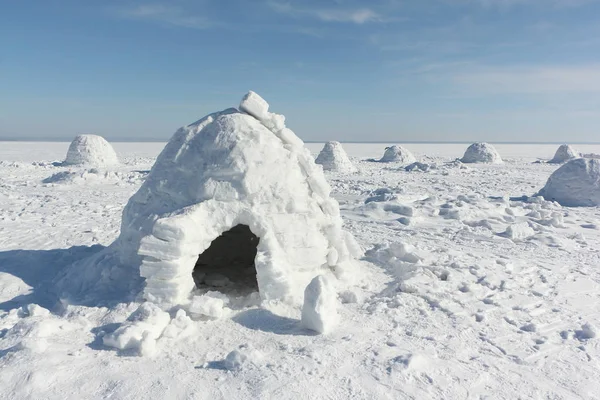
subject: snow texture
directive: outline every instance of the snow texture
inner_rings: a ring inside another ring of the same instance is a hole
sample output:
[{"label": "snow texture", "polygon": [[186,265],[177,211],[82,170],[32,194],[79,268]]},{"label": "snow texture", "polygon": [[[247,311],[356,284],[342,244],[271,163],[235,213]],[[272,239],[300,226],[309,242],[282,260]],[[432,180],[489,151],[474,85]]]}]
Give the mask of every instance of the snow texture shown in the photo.
[{"label": "snow texture", "polygon": [[123,290],[135,290],[136,276],[144,279],[143,298],[165,305],[186,304],[195,285],[192,274],[198,256],[208,248],[214,239],[239,224],[246,225],[259,239],[255,264],[259,293],[263,299],[278,299],[301,305],[302,290],[315,275],[332,271],[339,276],[345,275],[345,269],[353,270],[353,259],[360,256],[361,250],[351,235],[343,231],[338,202],[330,196],[330,186],[302,141],[284,124],[285,117],[269,112],[267,103],[253,91],[243,98],[239,111],[232,108],[209,115],[177,131],[158,157],[143,185],[130,199],[123,212],[120,236],[107,250],[74,267],[60,283],[72,285],[75,280],[85,293],[108,284],[114,291],[116,284],[125,283]]},{"label": "snow texture", "polygon": [[410,151],[403,147],[398,145],[392,145],[394,146],[387,147],[382,158],[378,161],[383,162],[397,162],[403,164],[409,164],[413,163],[417,161],[413,154]]},{"label": "snow texture", "polygon": [[596,159],[578,158],[566,163],[556,170],[549,178],[544,187],[538,194],[542,196],[547,200],[555,201],[564,206],[569,207],[589,207],[600,206],[600,160]]},{"label": "snow texture", "polygon": [[357,168],[353,164],[339,142],[335,141],[330,141],[325,144],[315,161],[318,164],[322,165],[325,171],[329,171],[345,173],[353,173],[357,172]]},{"label": "snow texture", "polygon": [[550,163],[557,164],[561,164],[576,158],[580,158],[582,155],[571,146],[566,144],[562,144],[557,150],[552,160],[548,161]]},{"label": "snow texture", "polygon": [[119,161],[117,156],[113,148],[103,137],[96,135],[77,135],[70,145],[63,165],[82,165],[98,167],[106,167],[118,165]]},{"label": "snow texture", "polygon": [[493,146],[487,143],[474,143],[468,147],[461,161],[464,163],[484,163],[499,164],[503,163],[501,156]]},{"label": "snow texture", "polygon": [[309,283],[304,292],[304,303],[302,309],[302,317],[301,321],[303,326],[308,329],[320,333],[330,333],[338,323],[338,316],[337,311],[338,305],[337,294],[333,285],[327,277],[321,275],[316,277]]}]

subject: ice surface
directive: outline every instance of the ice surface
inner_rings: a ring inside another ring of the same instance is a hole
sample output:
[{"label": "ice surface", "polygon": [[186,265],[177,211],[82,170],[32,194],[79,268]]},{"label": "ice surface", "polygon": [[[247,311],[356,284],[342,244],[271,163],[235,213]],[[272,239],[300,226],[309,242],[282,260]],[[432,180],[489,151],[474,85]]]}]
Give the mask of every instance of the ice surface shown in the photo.
[{"label": "ice surface", "polygon": [[67,154],[64,165],[82,165],[100,167],[105,167],[117,165],[119,163],[117,155],[111,145],[101,136],[85,134],[76,136],[70,145]]},{"label": "ice surface", "polygon": [[562,144],[557,150],[552,160],[548,161],[549,163],[560,164],[564,163],[573,159],[581,157],[581,154],[577,151],[571,146],[566,144]]},{"label": "ice surface", "polygon": [[487,143],[474,143],[468,147],[461,161],[464,163],[486,163],[499,164],[503,162],[501,156],[493,146]]},{"label": "ice surface", "polygon": [[309,283],[304,292],[304,303],[302,309],[302,325],[306,328],[319,333],[330,333],[338,323],[338,316],[337,311],[338,305],[337,294],[334,286],[328,277],[320,275],[316,277]]},{"label": "ice surface", "polygon": [[318,164],[322,165],[325,171],[329,171],[345,173],[355,173],[357,170],[347,155],[340,143],[336,141],[330,141],[325,144],[315,161]]},{"label": "ice surface", "polygon": [[566,163],[556,170],[549,178],[544,187],[538,194],[542,196],[547,200],[555,201],[564,206],[571,207],[589,207],[600,206],[600,160],[596,159],[577,158]]},{"label": "ice surface", "polygon": [[398,145],[392,145],[394,146],[387,147],[382,158],[378,161],[383,162],[395,162],[403,164],[409,164],[413,163],[417,161],[413,154],[410,151],[403,147]]}]

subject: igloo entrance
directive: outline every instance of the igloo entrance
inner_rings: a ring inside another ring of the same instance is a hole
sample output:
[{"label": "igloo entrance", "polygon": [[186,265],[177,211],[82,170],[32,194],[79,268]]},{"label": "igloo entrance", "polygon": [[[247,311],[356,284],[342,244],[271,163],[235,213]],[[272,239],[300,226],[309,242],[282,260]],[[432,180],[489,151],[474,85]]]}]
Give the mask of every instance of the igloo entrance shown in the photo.
[{"label": "igloo entrance", "polygon": [[256,276],[255,261],[259,239],[250,229],[247,225],[240,224],[225,232],[213,241],[209,247],[199,257],[195,265],[192,275],[197,288],[215,288],[221,291],[225,290],[229,291],[233,290],[246,292],[259,290]]}]

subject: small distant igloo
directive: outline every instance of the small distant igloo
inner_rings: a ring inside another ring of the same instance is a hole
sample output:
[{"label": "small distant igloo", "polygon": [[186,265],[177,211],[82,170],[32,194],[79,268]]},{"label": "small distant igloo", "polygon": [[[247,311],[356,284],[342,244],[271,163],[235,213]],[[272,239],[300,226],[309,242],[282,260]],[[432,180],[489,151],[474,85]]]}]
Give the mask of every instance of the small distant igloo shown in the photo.
[{"label": "small distant igloo", "polygon": [[561,164],[576,158],[580,158],[582,155],[571,146],[566,144],[562,144],[557,150],[552,160],[548,161],[548,163]]},{"label": "small distant igloo", "polygon": [[85,134],[76,136],[70,145],[63,165],[84,165],[96,167],[105,167],[119,164],[118,158],[112,146],[103,137],[96,135]]},{"label": "small distant igloo", "polygon": [[501,156],[493,146],[487,143],[474,143],[468,147],[461,161],[461,162],[466,163],[486,163],[499,164],[503,163]]},{"label": "small distant igloo", "polygon": [[417,161],[413,154],[410,151],[403,147],[398,145],[392,145],[394,146],[387,147],[382,158],[378,161],[383,162],[397,162],[403,164],[409,164],[413,163]]},{"label": "small distant igloo", "polygon": [[589,207],[600,206],[600,160],[596,159],[578,158],[567,162],[555,171],[549,178],[545,186],[538,194],[542,196],[547,200],[555,201],[563,206],[572,207]]},{"label": "small distant igloo", "polygon": [[362,252],[352,235],[343,230],[338,202],[329,195],[331,190],[323,173],[304,144],[284,123],[284,116],[268,112],[269,104],[254,92],[248,92],[237,109],[231,108],[211,114],[177,131],[160,154],[142,186],[130,199],[123,212],[120,236],[113,244],[90,258],[72,266],[66,275],[57,280],[58,289],[75,285],[85,296],[94,291],[127,291],[165,307],[188,304],[195,289],[241,293],[242,289],[260,293],[262,299],[276,299],[301,306],[305,288],[317,274],[348,278],[356,275],[354,260]]},{"label": "small distant igloo", "polygon": [[325,144],[315,161],[318,164],[322,165],[324,170],[327,171],[349,173],[353,173],[357,171],[357,169],[350,160],[340,143],[336,141],[330,141]]}]

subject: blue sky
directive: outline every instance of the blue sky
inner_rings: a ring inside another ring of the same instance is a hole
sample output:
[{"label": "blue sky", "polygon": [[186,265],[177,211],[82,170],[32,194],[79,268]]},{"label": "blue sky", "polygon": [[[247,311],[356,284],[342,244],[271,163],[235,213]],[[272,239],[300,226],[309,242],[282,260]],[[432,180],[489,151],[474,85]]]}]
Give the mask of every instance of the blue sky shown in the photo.
[{"label": "blue sky", "polygon": [[255,90],[271,103],[271,111],[286,115],[288,124],[303,140],[380,141],[469,141],[600,142],[600,1],[596,0],[303,0],[252,0],[92,1],[66,0],[0,1],[0,137],[68,139],[79,133],[97,133],[109,139],[168,139],[177,128],[214,111],[237,105],[245,91]]}]

